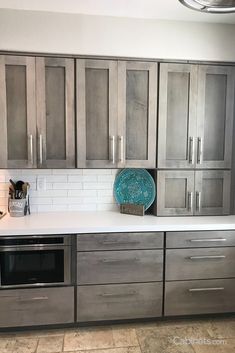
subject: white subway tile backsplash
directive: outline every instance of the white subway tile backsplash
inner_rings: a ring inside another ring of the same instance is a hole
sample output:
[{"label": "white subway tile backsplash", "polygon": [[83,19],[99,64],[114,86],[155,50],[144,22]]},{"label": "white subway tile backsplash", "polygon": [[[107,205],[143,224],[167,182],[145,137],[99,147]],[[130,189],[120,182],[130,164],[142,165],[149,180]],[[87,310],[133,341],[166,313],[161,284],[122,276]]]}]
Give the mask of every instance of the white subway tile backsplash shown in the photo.
[{"label": "white subway tile backsplash", "polygon": [[[113,197],[113,184],[117,173],[117,169],[57,169],[29,169],[25,170],[17,169],[10,169],[6,170],[0,170],[0,210],[7,210],[9,180],[11,177],[14,181],[23,180],[30,183],[30,189],[31,213],[41,212],[74,211],[118,210],[118,208]],[[46,177],[46,190],[40,191],[36,187],[37,176]]]}]

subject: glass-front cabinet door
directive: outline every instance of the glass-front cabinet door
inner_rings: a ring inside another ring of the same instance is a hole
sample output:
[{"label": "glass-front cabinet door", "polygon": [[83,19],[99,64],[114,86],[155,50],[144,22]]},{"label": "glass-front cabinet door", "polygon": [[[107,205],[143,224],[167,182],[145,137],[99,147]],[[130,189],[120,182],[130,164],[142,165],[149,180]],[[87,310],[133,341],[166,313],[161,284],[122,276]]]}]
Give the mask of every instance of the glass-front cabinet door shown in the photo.
[{"label": "glass-front cabinet door", "polygon": [[3,56],[0,56],[0,139],[1,143],[0,164],[0,168],[31,168],[36,167],[36,119],[35,84],[35,58],[23,56]]}]

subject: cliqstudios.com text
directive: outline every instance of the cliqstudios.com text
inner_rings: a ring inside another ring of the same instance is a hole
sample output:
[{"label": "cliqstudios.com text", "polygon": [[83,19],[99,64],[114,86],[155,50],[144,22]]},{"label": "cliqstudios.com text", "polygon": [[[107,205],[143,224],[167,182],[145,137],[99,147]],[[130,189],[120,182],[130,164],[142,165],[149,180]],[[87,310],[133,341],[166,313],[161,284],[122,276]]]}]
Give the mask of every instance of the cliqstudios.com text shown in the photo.
[{"label": "cliqstudios.com text", "polygon": [[225,345],[228,343],[224,340],[218,339],[198,338],[193,338],[187,337],[183,338],[176,336],[172,340],[175,345]]}]

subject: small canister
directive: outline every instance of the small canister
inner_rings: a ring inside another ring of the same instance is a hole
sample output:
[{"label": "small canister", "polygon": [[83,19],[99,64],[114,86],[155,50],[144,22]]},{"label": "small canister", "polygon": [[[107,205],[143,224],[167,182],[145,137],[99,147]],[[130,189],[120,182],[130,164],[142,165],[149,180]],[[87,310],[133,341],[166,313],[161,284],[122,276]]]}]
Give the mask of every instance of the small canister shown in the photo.
[{"label": "small canister", "polygon": [[15,217],[23,217],[25,215],[26,199],[10,199],[9,202],[9,210],[10,216]]}]

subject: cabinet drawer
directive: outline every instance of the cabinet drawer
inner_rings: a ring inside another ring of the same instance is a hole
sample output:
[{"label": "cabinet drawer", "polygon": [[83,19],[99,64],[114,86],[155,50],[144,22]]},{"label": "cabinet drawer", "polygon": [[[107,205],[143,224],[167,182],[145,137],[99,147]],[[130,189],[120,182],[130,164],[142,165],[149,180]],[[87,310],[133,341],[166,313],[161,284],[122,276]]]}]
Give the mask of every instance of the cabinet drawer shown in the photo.
[{"label": "cabinet drawer", "polygon": [[218,247],[235,246],[235,231],[201,231],[197,232],[166,232],[166,248],[189,248],[194,247],[192,248],[201,247]]},{"label": "cabinet drawer", "polygon": [[109,250],[142,249],[146,249],[163,248],[163,233],[161,232],[158,233],[154,232],[148,232],[144,233],[124,233],[92,234],[81,234],[77,236],[77,250],[80,251],[103,250]]},{"label": "cabinet drawer", "polygon": [[235,277],[235,248],[199,248],[197,249],[191,249],[169,250],[166,251],[166,280],[185,280],[198,279],[221,278],[228,278]]},{"label": "cabinet drawer", "polygon": [[13,327],[20,326],[43,325],[51,324],[70,323],[74,322],[74,287],[67,287],[63,288],[46,288],[28,289],[6,290],[0,290],[0,327]]},{"label": "cabinet drawer", "polygon": [[86,252],[77,253],[77,278],[78,284],[97,284],[116,283],[141,282],[162,281],[163,272],[163,250],[132,250],[132,251]]},{"label": "cabinet drawer", "polygon": [[184,315],[197,314],[235,312],[235,303],[234,299],[235,293],[235,279],[228,279],[224,280],[211,280],[189,281],[170,282],[166,283],[165,292],[165,316],[178,315]]},{"label": "cabinet drawer", "polygon": [[157,283],[131,284],[109,285],[81,286],[77,287],[78,293],[77,318],[78,322],[122,319],[128,319],[154,317],[158,317],[162,315],[162,283]]}]

